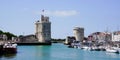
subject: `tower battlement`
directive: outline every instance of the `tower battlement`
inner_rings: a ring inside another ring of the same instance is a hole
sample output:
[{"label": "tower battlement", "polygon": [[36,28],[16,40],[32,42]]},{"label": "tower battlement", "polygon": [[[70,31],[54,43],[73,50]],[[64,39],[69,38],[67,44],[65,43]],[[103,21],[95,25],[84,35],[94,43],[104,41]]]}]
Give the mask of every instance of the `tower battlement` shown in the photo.
[{"label": "tower battlement", "polygon": [[49,22],[49,17],[47,16],[41,15],[41,22]]}]

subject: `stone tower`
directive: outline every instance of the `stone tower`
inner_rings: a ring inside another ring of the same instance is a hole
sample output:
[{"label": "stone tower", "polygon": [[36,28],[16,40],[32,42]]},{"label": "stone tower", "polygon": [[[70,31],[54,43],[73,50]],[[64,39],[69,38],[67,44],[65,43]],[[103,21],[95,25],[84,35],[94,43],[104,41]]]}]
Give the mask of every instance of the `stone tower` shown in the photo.
[{"label": "stone tower", "polygon": [[41,21],[38,20],[35,24],[36,26],[36,34],[35,32],[37,39],[38,37],[38,41],[42,43],[50,43],[51,41],[51,22],[49,21],[49,17],[42,15],[41,16]]},{"label": "stone tower", "polygon": [[76,39],[76,41],[82,41],[84,38],[84,28],[80,27],[75,27],[73,30],[74,35]]}]

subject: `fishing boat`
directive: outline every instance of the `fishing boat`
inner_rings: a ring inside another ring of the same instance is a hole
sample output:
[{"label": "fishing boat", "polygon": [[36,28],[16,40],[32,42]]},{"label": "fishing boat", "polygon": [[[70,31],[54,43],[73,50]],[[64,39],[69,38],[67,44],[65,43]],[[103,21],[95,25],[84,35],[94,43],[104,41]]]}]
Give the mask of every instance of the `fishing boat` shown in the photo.
[{"label": "fishing boat", "polygon": [[13,44],[9,42],[7,43],[5,43],[3,47],[3,52],[8,54],[9,53],[17,53],[17,44],[13,43]]}]

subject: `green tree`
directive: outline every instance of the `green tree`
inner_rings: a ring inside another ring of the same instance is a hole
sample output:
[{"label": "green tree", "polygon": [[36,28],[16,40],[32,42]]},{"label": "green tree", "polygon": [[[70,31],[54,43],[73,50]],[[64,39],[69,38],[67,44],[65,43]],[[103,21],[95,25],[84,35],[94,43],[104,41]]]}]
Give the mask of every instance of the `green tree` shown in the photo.
[{"label": "green tree", "polygon": [[0,34],[4,34],[7,35],[8,39],[9,40],[13,38],[11,37],[17,37],[17,36],[9,32],[4,32],[1,30],[0,29]]},{"label": "green tree", "polygon": [[4,32],[5,36],[6,34],[8,38],[8,40],[12,39],[12,37],[17,37],[17,36],[9,32]]},{"label": "green tree", "polygon": [[3,32],[4,31],[0,30],[0,34],[3,34]]}]

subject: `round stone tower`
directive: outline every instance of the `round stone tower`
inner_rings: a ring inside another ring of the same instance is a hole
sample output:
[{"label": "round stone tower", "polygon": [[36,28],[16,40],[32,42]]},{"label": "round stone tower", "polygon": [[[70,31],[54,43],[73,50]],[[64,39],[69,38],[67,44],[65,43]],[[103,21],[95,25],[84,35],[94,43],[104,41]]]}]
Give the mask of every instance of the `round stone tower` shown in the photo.
[{"label": "round stone tower", "polygon": [[80,27],[75,27],[73,30],[74,35],[76,39],[76,41],[82,41],[84,38],[84,28]]}]

